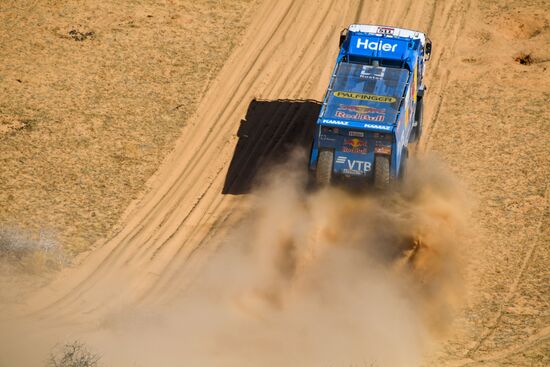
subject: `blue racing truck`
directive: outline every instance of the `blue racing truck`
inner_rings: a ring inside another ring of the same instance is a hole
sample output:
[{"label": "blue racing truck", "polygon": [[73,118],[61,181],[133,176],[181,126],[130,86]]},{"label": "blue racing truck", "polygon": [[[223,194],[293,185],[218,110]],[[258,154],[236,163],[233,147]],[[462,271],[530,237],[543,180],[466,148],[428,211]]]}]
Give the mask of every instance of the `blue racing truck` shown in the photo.
[{"label": "blue racing truck", "polygon": [[315,173],[315,179],[318,185],[325,186],[338,179],[362,179],[380,189],[388,187],[390,183],[403,175],[408,155],[408,144],[419,140],[422,130],[422,118],[425,62],[430,59],[432,43],[422,32],[385,26],[352,24],[340,34],[340,50],[330,82],[322,104],[315,131],[309,166]]}]

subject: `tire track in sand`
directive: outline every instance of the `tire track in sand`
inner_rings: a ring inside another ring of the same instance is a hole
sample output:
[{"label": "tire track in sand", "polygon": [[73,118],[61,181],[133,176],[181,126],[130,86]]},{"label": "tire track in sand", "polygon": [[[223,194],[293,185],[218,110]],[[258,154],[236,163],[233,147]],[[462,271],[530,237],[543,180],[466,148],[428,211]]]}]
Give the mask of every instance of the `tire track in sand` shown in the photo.
[{"label": "tire track in sand", "polygon": [[[506,295],[498,307],[497,311],[489,323],[485,326],[485,330],[481,336],[476,342],[473,347],[469,348],[465,355],[467,358],[474,359],[479,350],[489,338],[493,335],[500,324],[505,313],[506,307],[510,306],[516,296],[521,281],[527,269],[531,263],[536,249],[544,242],[544,226],[549,223],[549,209],[550,195],[547,187],[544,194],[546,206],[542,210],[541,217],[539,220],[539,226],[537,231],[540,237],[533,241],[523,258],[521,266],[514,279]],[[526,349],[531,346],[547,339],[550,335],[550,327],[548,327],[534,337],[531,337],[525,344],[519,347],[515,347],[510,350],[501,351],[495,354],[493,359],[499,359],[518,351]],[[487,355],[482,357],[484,361],[488,359]]]}]

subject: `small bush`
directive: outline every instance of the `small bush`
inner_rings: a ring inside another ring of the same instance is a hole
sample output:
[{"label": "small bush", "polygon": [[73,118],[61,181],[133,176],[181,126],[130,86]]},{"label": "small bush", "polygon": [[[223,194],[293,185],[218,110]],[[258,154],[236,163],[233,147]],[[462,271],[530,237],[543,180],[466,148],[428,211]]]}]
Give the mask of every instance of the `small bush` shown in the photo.
[{"label": "small bush", "polygon": [[68,343],[59,348],[59,347],[51,353],[46,367],[98,367],[101,356],[90,352],[84,344],[78,341],[71,342],[73,343]]},{"label": "small bush", "polygon": [[64,255],[53,236],[43,231],[36,235],[18,228],[8,228],[0,225],[0,260],[4,260],[4,264],[9,264],[18,267],[22,270],[33,273],[49,269],[56,269],[65,264],[66,260]]},{"label": "small bush", "polygon": [[514,58],[515,62],[516,62],[522,65],[531,65],[534,61],[531,55],[522,52],[522,53],[519,54]]}]

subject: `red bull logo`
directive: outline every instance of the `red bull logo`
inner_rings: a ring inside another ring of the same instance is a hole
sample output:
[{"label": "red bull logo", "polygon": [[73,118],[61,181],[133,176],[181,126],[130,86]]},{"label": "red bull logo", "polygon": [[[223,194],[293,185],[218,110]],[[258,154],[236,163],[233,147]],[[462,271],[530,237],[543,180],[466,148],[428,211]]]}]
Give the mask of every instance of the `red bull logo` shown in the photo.
[{"label": "red bull logo", "polygon": [[365,114],[370,113],[385,114],[385,110],[362,105],[346,105],[340,104],[338,108],[342,110],[354,112],[358,114]]},{"label": "red bull logo", "polygon": [[357,138],[351,138],[353,139],[348,139],[344,140],[344,145],[342,149],[343,152],[347,152],[356,153],[366,154],[368,152],[367,147],[367,142]]},{"label": "red bull logo", "polygon": [[344,144],[347,145],[351,146],[353,148],[358,148],[363,147],[367,145],[366,142],[363,141],[357,138],[352,138],[354,139],[348,139],[344,141]]},{"label": "red bull logo", "polygon": [[351,119],[365,121],[373,121],[380,122],[384,121],[385,117],[384,115],[375,115],[360,113],[348,113],[340,111],[336,111],[335,116],[340,118],[347,119]]}]

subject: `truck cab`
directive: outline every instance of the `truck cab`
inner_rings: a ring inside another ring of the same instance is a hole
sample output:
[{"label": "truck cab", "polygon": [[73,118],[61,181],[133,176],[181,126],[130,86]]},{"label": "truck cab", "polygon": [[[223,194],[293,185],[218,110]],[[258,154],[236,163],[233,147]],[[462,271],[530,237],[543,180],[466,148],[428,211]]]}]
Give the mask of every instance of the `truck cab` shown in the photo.
[{"label": "truck cab", "polygon": [[385,26],[353,24],[343,31],[340,38],[340,51],[321,108],[317,121],[310,158],[309,167],[314,172],[317,183],[322,186],[327,185],[338,179],[359,179],[378,188],[385,188],[393,181],[402,176],[408,155],[408,144],[420,138],[422,127],[422,109],[424,90],[424,66],[431,54],[431,42],[422,32]]}]

